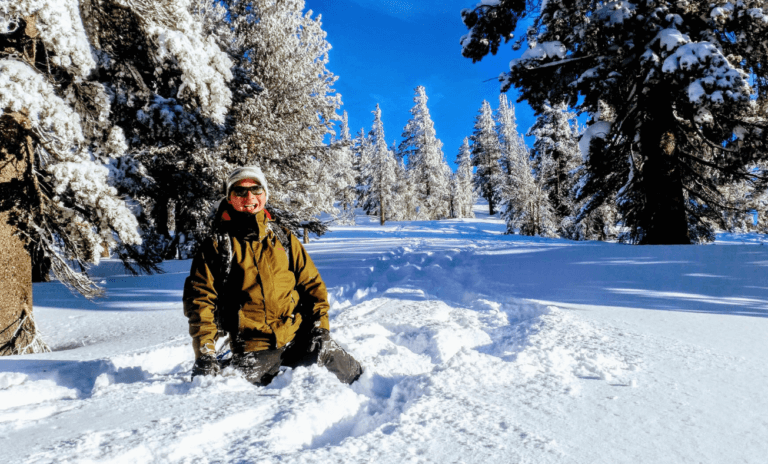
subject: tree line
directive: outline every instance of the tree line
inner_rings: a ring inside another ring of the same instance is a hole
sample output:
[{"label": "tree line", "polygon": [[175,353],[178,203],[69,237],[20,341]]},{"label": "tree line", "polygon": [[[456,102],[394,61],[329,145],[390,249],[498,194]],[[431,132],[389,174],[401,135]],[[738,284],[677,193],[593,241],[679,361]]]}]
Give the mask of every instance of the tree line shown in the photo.
[{"label": "tree line", "polygon": [[[768,5],[762,0],[677,1],[655,0],[608,2],[584,0],[501,0],[479,3],[460,12],[468,33],[461,38],[462,54],[476,62],[512,39],[519,20],[527,20],[529,25],[512,46],[516,50],[527,44],[527,49],[500,78],[503,92],[514,87],[539,116],[563,105],[589,117],[581,142],[584,162],[572,178],[574,197],[562,203],[553,198],[552,208],[561,216],[569,201],[578,206],[573,217],[574,225],[610,221],[620,227],[619,239],[637,244],[687,244],[714,240],[714,231],[755,228],[753,215],[757,213],[759,230],[766,232],[768,139],[768,43],[763,39],[768,31]],[[558,190],[565,179],[559,174],[549,191]]]}]

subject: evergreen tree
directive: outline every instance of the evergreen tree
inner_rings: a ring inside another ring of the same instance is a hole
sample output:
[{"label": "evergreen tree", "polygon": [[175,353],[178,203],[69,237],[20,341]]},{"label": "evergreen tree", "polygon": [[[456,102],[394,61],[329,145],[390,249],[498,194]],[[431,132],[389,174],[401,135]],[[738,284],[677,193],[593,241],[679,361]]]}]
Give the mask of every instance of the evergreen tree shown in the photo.
[{"label": "evergreen tree", "polygon": [[356,201],[358,206],[363,208],[367,215],[372,213],[367,209],[365,200],[367,196],[368,183],[367,185],[364,172],[372,161],[371,156],[372,154],[370,137],[362,127],[358,132],[354,140],[354,155],[356,170]]},{"label": "evergreen tree", "polygon": [[395,185],[395,190],[398,200],[398,207],[393,211],[392,220],[399,221],[427,220],[426,209],[419,199],[418,188],[415,181],[416,177],[413,171],[407,169],[404,156],[401,156],[398,146],[394,140],[390,147],[396,161],[396,166],[395,177],[397,181]]},{"label": "evergreen tree", "polygon": [[457,169],[452,178],[452,198],[453,212],[452,216],[458,218],[474,218],[473,207],[477,199],[476,195],[473,188],[473,179],[471,155],[471,149],[469,145],[469,139],[465,137],[456,159]]},{"label": "evergreen tree", "polygon": [[474,125],[474,132],[471,138],[472,144],[472,164],[477,168],[474,178],[475,190],[488,201],[490,216],[496,213],[496,201],[495,192],[503,180],[501,168],[499,161],[501,157],[501,148],[491,107],[489,103],[484,100]]},{"label": "evergreen tree", "polygon": [[313,18],[311,10],[303,14],[304,0],[225,0],[235,37],[234,55],[247,76],[264,90],[251,98],[247,98],[233,109],[236,127],[228,143],[230,160],[237,164],[257,164],[262,168],[271,188],[269,208],[283,224],[295,230],[306,224],[312,232],[323,233],[326,227],[317,217],[320,212],[333,212],[335,195],[332,181],[325,170],[335,152],[324,143],[325,135],[333,133],[333,122],[339,119],[336,110],[341,106],[341,98],[332,87],[336,77],[326,68],[330,47],[319,16]]},{"label": "evergreen tree", "polygon": [[449,216],[450,187],[449,183],[450,169],[446,163],[442,149],[442,143],[437,137],[428,109],[426,92],[424,86],[418,86],[415,90],[414,107],[410,110],[412,117],[405,126],[402,136],[403,140],[399,146],[399,156],[407,159],[407,166],[412,184],[415,188],[416,200],[421,204],[421,216],[428,220],[442,219]]},{"label": "evergreen tree", "polygon": [[501,98],[498,119],[500,120],[503,145],[502,157],[500,161],[503,171],[496,186],[494,193],[501,210],[501,218],[506,221],[506,234],[513,234],[517,231],[522,235],[555,237],[558,231],[558,225],[555,212],[551,205],[547,192],[543,189],[542,180],[534,175],[534,168],[530,153],[522,137],[516,132],[513,112],[505,98]]},{"label": "evergreen tree", "polygon": [[[579,150],[581,154],[581,164],[575,169],[573,174],[574,182],[573,190],[574,200],[573,215],[564,219],[563,226],[567,238],[574,240],[596,240],[603,241],[616,239],[619,234],[621,228],[618,222],[619,215],[616,207],[615,196],[601,199],[586,197],[580,193],[589,175],[584,163],[588,158],[592,139],[599,139],[598,144],[603,143],[616,116],[611,109],[601,102],[598,103],[598,112],[593,117],[587,128],[579,137]],[[597,206],[590,204],[594,201],[598,202]]]},{"label": "evergreen tree", "polygon": [[[763,191],[768,183],[759,163],[768,157],[764,142],[768,134],[765,114],[758,105],[768,95],[767,74],[768,46],[762,38],[768,33],[768,13],[763,1],[732,0],[713,2],[668,1],[663,0],[608,2],[551,0],[544,2],[527,36],[529,48],[520,59],[514,60],[503,80],[503,90],[516,85],[524,99],[540,112],[546,100],[562,100],[579,111],[596,114],[601,101],[616,114],[604,139],[593,139],[585,164],[585,178],[580,192],[586,206],[580,217],[615,197],[621,221],[629,229],[626,239],[637,244],[686,243],[713,238],[712,227],[730,205],[719,187],[743,178]],[[488,51],[471,46],[484,29],[497,44],[500,35],[479,20],[466,22],[471,28],[465,43],[465,53],[477,60]],[[494,5],[494,18],[502,17],[507,31],[525,11],[513,5],[521,2],[501,2]]]},{"label": "evergreen tree", "polygon": [[[0,61],[0,218],[0,240],[4,247],[2,268],[7,289],[0,311],[0,354],[17,354],[47,349],[38,336],[32,315],[31,256],[44,257],[59,280],[86,296],[95,297],[101,292],[84,271],[104,253],[121,245],[138,245],[141,241],[137,219],[117,191],[132,166],[141,171],[141,166],[124,158],[135,138],[133,123],[148,113],[142,105],[146,101],[130,92],[123,92],[116,75],[121,69],[125,80],[143,81],[142,74],[132,63],[152,63],[151,75],[165,77],[179,104],[194,106],[200,117],[222,123],[231,101],[229,60],[214,43],[205,40],[200,23],[188,12],[186,0],[174,0],[161,4],[139,0],[119,0],[82,3],[72,0],[20,0],[0,6],[0,44],[4,53]],[[171,121],[176,113],[172,111],[162,116]],[[133,103],[132,111],[122,111]],[[162,97],[154,101],[163,106]]]},{"label": "evergreen tree", "polygon": [[[571,173],[581,164],[581,154],[579,149],[577,127],[575,120],[576,115],[569,112],[563,103],[552,105],[545,103],[536,121],[527,134],[536,137],[532,151],[536,176],[547,193],[555,215],[562,236],[569,236],[568,228],[562,222],[568,218],[575,215],[575,202],[573,189],[575,176]],[[565,221],[570,224],[571,220]]]},{"label": "evergreen tree", "polygon": [[353,143],[349,132],[347,111],[343,111],[340,129],[340,139],[335,143],[330,144],[335,148],[335,155],[329,160],[330,164],[326,166],[326,170],[333,175],[334,190],[336,191],[335,198],[339,203],[340,211],[335,221],[340,224],[354,225],[355,221],[356,191],[357,177],[355,157],[352,147]]},{"label": "evergreen tree", "polygon": [[479,61],[489,53],[496,55],[502,38],[506,44],[513,36],[518,20],[535,10],[536,6],[544,0],[498,0],[496,1],[480,1],[475,7],[463,9],[461,13],[461,18],[469,32],[461,38],[460,43],[462,47],[462,55],[473,60],[473,63]]},{"label": "evergreen tree", "polygon": [[729,232],[742,233],[751,232],[754,228],[754,214],[759,208],[759,200],[752,195],[751,186],[748,181],[742,181],[728,184],[722,188],[722,193],[728,204],[737,206],[732,209],[724,209],[722,213],[722,219],[720,223],[715,225],[720,229]]},{"label": "evergreen tree", "polygon": [[374,122],[369,136],[370,140],[363,153],[365,163],[362,168],[362,205],[368,214],[378,215],[380,219],[380,224],[384,225],[386,220],[393,220],[400,206],[399,198],[396,191],[397,179],[397,162],[393,153],[388,147],[385,140],[383,123],[381,117],[381,111],[378,103],[374,112]]},{"label": "evergreen tree", "polygon": [[754,196],[753,204],[755,208],[751,230],[768,235],[768,193],[763,192],[760,194]]},{"label": "evergreen tree", "polygon": [[[143,242],[139,250],[121,247],[114,251],[120,254],[142,252],[144,259],[156,260],[175,254],[178,240],[186,235],[192,245],[194,234],[206,226],[209,206],[220,190],[220,179],[215,175],[227,169],[214,151],[232,125],[227,124],[225,115],[232,102],[232,62],[219,45],[229,43],[223,7],[207,5],[203,0],[184,1],[163,6],[157,2],[135,1],[133,11],[102,2],[91,3],[83,10],[88,32],[103,59],[97,61],[99,79],[112,99],[108,119],[124,131],[126,147],[124,154],[109,162],[115,185],[120,194],[128,195],[140,206],[138,216]],[[162,50],[162,56],[140,52],[155,49]],[[176,240],[172,242],[171,222],[175,222]],[[176,31],[186,31],[186,39]]]},{"label": "evergreen tree", "polygon": [[524,162],[527,167],[528,164],[529,150],[517,130],[516,118],[514,108],[509,102],[505,94],[499,94],[499,106],[496,112],[495,119],[497,126],[497,130],[501,152],[499,162],[502,172],[500,179],[502,180],[496,187],[496,202],[500,203],[502,197],[508,196],[505,191],[508,188],[514,183],[509,183],[509,177],[513,175],[518,166],[514,164]]}]

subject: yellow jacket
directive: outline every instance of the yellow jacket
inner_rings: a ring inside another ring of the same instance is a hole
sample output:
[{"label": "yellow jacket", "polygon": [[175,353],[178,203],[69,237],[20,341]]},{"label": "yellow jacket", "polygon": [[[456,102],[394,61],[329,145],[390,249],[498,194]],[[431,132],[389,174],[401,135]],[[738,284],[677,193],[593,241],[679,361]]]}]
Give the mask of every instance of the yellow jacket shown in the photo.
[{"label": "yellow jacket", "polygon": [[[253,215],[236,212],[226,203],[218,210],[213,229],[221,232],[218,240],[215,234],[202,243],[192,263],[190,275],[185,282],[183,298],[184,312],[188,319],[196,357],[206,353],[213,354],[218,330],[214,318],[214,311],[222,311],[220,318],[222,326],[229,333],[232,352],[237,353],[279,348],[291,341],[302,323],[329,329],[327,289],[317,269],[301,243],[292,234],[286,233],[291,241],[292,259],[290,264],[286,251],[273,232],[268,225],[271,219],[265,210]],[[223,270],[227,264],[222,255],[226,256],[223,240],[231,240],[232,259],[229,272]]]}]

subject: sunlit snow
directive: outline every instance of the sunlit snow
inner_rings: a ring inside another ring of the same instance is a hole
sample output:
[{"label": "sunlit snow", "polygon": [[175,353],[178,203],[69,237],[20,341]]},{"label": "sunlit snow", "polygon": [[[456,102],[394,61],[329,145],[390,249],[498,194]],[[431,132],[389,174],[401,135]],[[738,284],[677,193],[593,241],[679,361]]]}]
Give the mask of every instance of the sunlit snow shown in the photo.
[{"label": "sunlit snow", "polygon": [[715,245],[646,247],[502,235],[506,224],[487,215],[487,206],[477,205],[478,218],[432,222],[391,222],[383,226],[358,215],[358,226],[333,227],[329,234],[307,245],[330,290],[332,335],[362,362],[366,373],[353,386],[341,385],[333,375],[317,367],[284,370],[269,387],[255,387],[230,370],[218,377],[189,379],[193,355],[180,300],[190,261],[165,262],[165,275],[128,276],[117,261],[107,260],[93,270],[108,292],[106,298],[93,303],[73,296],[59,283],[35,284],[35,314],[53,353],[0,358],[0,445],[4,462],[168,462],[307,463],[500,462],[558,463],[761,462],[768,453],[768,401],[766,397],[768,349],[768,249],[764,235],[721,235]]}]

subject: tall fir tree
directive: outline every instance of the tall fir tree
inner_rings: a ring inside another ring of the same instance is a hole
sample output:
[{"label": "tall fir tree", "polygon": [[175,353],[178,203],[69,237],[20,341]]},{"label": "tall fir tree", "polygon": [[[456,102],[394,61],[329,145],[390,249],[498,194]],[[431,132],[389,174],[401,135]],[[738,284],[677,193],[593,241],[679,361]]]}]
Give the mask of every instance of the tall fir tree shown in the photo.
[{"label": "tall fir tree", "polygon": [[536,176],[547,193],[558,223],[560,236],[569,237],[570,218],[575,215],[575,202],[574,193],[575,171],[581,163],[581,154],[578,143],[578,129],[574,113],[569,112],[564,103],[551,105],[547,102],[543,105],[542,110],[535,123],[530,129],[527,135],[535,137],[532,154]]},{"label": "tall fir tree", "polygon": [[334,155],[329,159],[325,169],[333,176],[333,181],[335,196],[339,206],[339,212],[334,221],[339,224],[351,225],[355,224],[356,189],[358,174],[356,170],[356,162],[352,147],[353,143],[349,132],[347,112],[344,110],[339,130],[340,138],[330,144],[334,149]]},{"label": "tall fir tree", "polygon": [[[768,182],[760,163],[768,158],[765,146],[768,124],[759,104],[768,96],[768,44],[761,38],[768,34],[768,11],[764,1],[727,0],[715,2],[666,1],[662,0],[609,2],[550,0],[543,3],[526,37],[529,47],[522,57],[513,61],[503,80],[503,91],[513,85],[538,112],[546,100],[562,100],[582,112],[596,114],[601,101],[617,115],[604,138],[593,138],[585,164],[585,175],[580,193],[586,201],[582,216],[615,198],[622,224],[629,229],[625,240],[643,244],[683,244],[710,239],[724,209],[735,208],[721,192],[722,185],[744,179],[763,192]],[[494,3],[491,8],[463,16],[470,30],[464,41],[464,54],[478,60],[489,51],[480,46],[484,39],[495,45],[526,11],[516,1]],[[498,19],[505,28],[488,27]]]},{"label": "tall fir tree", "polygon": [[458,218],[474,218],[474,213],[473,208],[477,198],[476,194],[473,187],[473,178],[471,154],[471,149],[469,143],[469,138],[465,137],[458,153],[456,161],[457,169],[452,177],[452,203],[453,217]]},{"label": "tall fir tree", "polygon": [[494,196],[501,212],[500,217],[506,221],[506,234],[513,234],[517,232],[523,235],[542,236],[552,237],[557,235],[558,229],[557,217],[546,192],[541,178],[534,175],[534,162],[523,138],[517,131],[513,106],[508,103],[506,96],[502,93],[496,116],[498,124],[499,144],[501,148],[501,156],[499,163],[502,171],[495,186]]},{"label": "tall fir tree", "polygon": [[414,172],[408,169],[405,163],[405,157],[400,154],[398,145],[394,140],[390,147],[396,161],[396,181],[395,189],[398,200],[398,206],[393,212],[392,219],[397,221],[416,220],[426,220],[426,209],[420,199],[418,192],[419,190]]},{"label": "tall fir tree", "polygon": [[[152,111],[151,104],[163,105],[165,100],[157,94],[148,99],[129,90],[136,85],[121,86],[117,74],[124,73],[123,79],[143,83],[146,68],[139,69],[133,63],[151,63],[150,75],[161,77],[179,105],[187,105],[203,118],[222,124],[232,100],[228,85],[231,62],[216,44],[206,39],[199,21],[190,13],[187,0],[174,0],[161,4],[144,0],[119,0],[83,3],[73,0],[22,0],[3,4],[0,10],[0,44],[4,51],[0,64],[0,241],[3,246],[2,265],[6,296],[0,307],[0,354],[19,354],[47,349],[37,333],[32,312],[31,255],[45,257],[59,280],[85,296],[96,297],[101,291],[84,271],[104,253],[121,245],[138,245],[141,241],[135,216],[116,188],[137,163],[121,163],[138,137],[131,128]],[[170,122],[177,112],[162,115]]]},{"label": "tall fir tree", "polygon": [[294,230],[307,226],[311,232],[323,233],[326,227],[317,217],[322,212],[334,212],[334,198],[333,183],[324,170],[335,151],[324,143],[326,135],[332,134],[334,122],[340,118],[336,113],[341,104],[341,98],[332,87],[337,77],[327,69],[329,45],[319,16],[313,17],[311,11],[304,13],[304,0],[225,0],[235,37],[234,55],[247,76],[264,90],[235,106],[232,112],[237,124],[227,148],[232,162],[238,164],[257,164],[262,168],[271,187],[269,208],[282,224]]},{"label": "tall fir tree", "polygon": [[596,240],[600,241],[615,240],[620,234],[622,229],[614,195],[607,198],[597,198],[584,196],[580,192],[590,175],[584,163],[589,158],[589,149],[594,138],[601,139],[602,144],[615,120],[615,113],[608,107],[599,101],[597,113],[593,114],[587,129],[583,131],[579,137],[579,150],[581,154],[581,163],[575,170],[573,191],[575,204],[573,210],[573,215],[565,219],[562,223],[568,238],[574,240]]},{"label": "tall fir tree", "polygon": [[[104,30],[112,31],[99,38],[98,47],[116,59],[100,62],[99,73],[110,94],[115,95],[109,117],[125,131],[128,150],[111,164],[119,191],[131,197],[141,208],[138,216],[143,240],[141,250],[144,257],[155,260],[177,256],[187,258],[196,245],[196,238],[206,233],[209,207],[220,195],[221,181],[229,167],[216,150],[233,126],[225,115],[232,101],[245,91],[233,77],[233,62],[228,58],[233,37],[226,21],[226,9],[210,0],[179,1],[167,11],[157,3],[141,6],[141,12],[131,16],[119,8],[108,8],[104,3],[92,3],[88,9],[88,15],[99,20]],[[160,66],[152,56],[135,52],[152,46],[161,39],[145,33],[135,24],[157,21],[179,26],[187,22],[193,24],[197,36],[194,42],[180,42],[173,46],[183,57],[182,66],[190,76],[199,73],[194,80],[179,75],[172,57],[166,57]],[[208,84],[207,97],[199,98],[188,89]],[[219,107],[215,115],[204,108],[215,102]],[[224,77],[207,83],[216,73]],[[136,251],[119,248],[118,253]],[[184,47],[198,47],[193,53]],[[248,90],[252,95],[256,90],[251,86]],[[135,2],[140,6],[149,2]],[[173,223],[175,232],[168,226]],[[183,13],[189,17],[179,17]]]},{"label": "tall fir tree", "polygon": [[370,214],[365,204],[365,200],[367,193],[368,186],[364,174],[365,169],[371,162],[371,138],[363,127],[358,132],[353,142],[354,157],[356,170],[356,202],[358,206],[363,208],[366,214]]},{"label": "tall fir tree", "polygon": [[472,164],[477,168],[474,178],[475,190],[489,202],[489,215],[496,214],[496,201],[495,192],[503,180],[503,175],[499,161],[502,154],[492,109],[489,103],[484,100],[475,121],[474,130],[472,137]]},{"label": "tall fir tree", "polygon": [[412,116],[404,128],[398,151],[401,158],[406,158],[410,180],[415,188],[416,198],[421,206],[420,211],[423,218],[429,220],[441,219],[448,217],[450,204],[450,187],[449,183],[450,171],[442,150],[442,143],[436,136],[436,132],[427,105],[428,98],[424,87],[419,85],[415,90],[414,106],[410,111]]},{"label": "tall fir tree", "polygon": [[499,106],[496,111],[495,118],[501,153],[499,161],[502,172],[501,177],[502,181],[497,185],[495,190],[497,203],[502,202],[501,197],[508,196],[505,191],[508,188],[513,184],[509,182],[509,177],[514,173],[517,168],[514,164],[523,162],[527,165],[530,152],[517,130],[515,111],[514,106],[508,102],[506,94],[499,94]]},{"label": "tall fir tree", "polygon": [[399,207],[399,200],[396,189],[397,183],[397,162],[393,153],[386,144],[383,123],[381,117],[381,110],[378,103],[374,112],[374,122],[369,135],[370,140],[363,155],[366,162],[362,167],[362,205],[368,214],[380,216],[380,225],[384,225],[386,220],[391,220],[395,218]]}]

